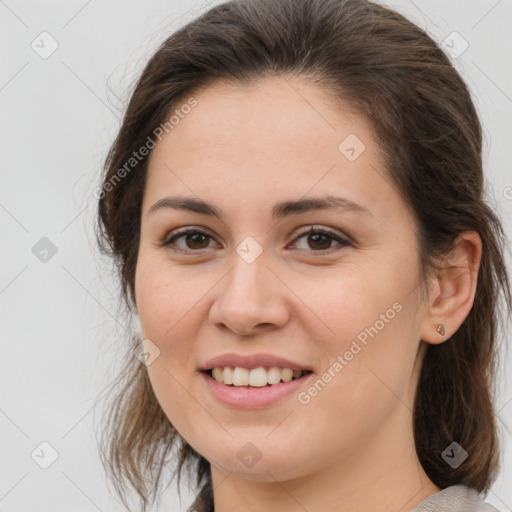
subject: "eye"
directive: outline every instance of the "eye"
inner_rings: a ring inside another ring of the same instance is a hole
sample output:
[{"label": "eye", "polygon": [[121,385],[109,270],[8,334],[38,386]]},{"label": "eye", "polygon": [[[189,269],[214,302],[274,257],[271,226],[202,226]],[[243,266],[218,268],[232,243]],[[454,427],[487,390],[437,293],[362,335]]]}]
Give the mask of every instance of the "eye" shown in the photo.
[{"label": "eye", "polygon": [[[214,237],[197,228],[190,227],[177,232],[171,233],[172,236],[163,241],[160,245],[176,252],[189,253],[209,248],[209,243]],[[351,243],[332,230],[313,226],[303,228],[296,236],[295,240],[300,240],[307,237],[307,242],[312,250],[309,252],[325,252],[329,249],[332,249],[331,244],[334,240],[340,247],[350,246]],[[176,241],[183,238],[185,247],[176,246]],[[308,250],[308,248],[300,248],[300,250]]]},{"label": "eye", "polygon": [[326,249],[331,249],[330,245],[332,241],[337,242],[340,247],[351,246],[351,243],[332,230],[326,228],[322,228],[317,226],[307,227],[298,232],[297,240],[306,239],[306,244],[309,244],[309,247],[313,248],[315,252],[326,252]]},{"label": "eye", "polygon": [[[174,234],[171,238],[164,241],[161,245],[167,247],[172,250],[178,252],[192,252],[196,252],[199,250],[208,248],[209,239],[213,239],[210,235],[196,228],[186,228]],[[185,247],[174,247],[172,243],[184,237],[185,243]]]}]

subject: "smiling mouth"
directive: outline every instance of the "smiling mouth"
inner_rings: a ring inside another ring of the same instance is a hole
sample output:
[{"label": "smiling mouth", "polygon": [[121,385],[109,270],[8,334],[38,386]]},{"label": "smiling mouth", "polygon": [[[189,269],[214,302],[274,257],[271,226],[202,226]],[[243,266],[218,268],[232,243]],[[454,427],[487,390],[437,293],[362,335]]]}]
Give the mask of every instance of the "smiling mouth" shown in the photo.
[{"label": "smiling mouth", "polygon": [[[276,368],[275,368],[272,375],[267,374],[267,382],[264,385],[262,380],[259,381],[259,385],[253,385],[242,383],[245,380],[238,380],[239,384],[233,384],[232,380],[228,383],[224,382],[220,374],[218,374],[216,379],[213,374],[214,370],[213,368],[208,370],[204,370],[201,372],[209,376],[213,380],[219,383],[232,388],[249,388],[253,389],[273,387],[290,381],[303,379],[313,373],[311,370],[302,370],[296,371],[291,375],[278,375],[277,370],[281,370]],[[233,380],[237,381],[236,376]],[[272,382],[268,382],[269,379]]]}]

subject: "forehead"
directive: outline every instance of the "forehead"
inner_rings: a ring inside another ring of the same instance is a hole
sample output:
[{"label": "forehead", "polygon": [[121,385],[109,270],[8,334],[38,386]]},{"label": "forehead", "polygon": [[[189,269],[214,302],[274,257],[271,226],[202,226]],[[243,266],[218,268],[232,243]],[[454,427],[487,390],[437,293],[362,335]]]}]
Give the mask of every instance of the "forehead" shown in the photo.
[{"label": "forehead", "polygon": [[313,155],[315,150],[326,152],[334,158],[339,156],[338,144],[349,134],[356,132],[368,147],[374,145],[367,121],[347,108],[340,109],[322,88],[298,78],[268,77],[246,85],[238,85],[223,81],[218,81],[188,96],[184,95],[172,109],[179,109],[192,95],[198,104],[167,134],[182,149],[191,150],[196,158],[203,152],[220,158],[228,151],[230,160],[243,159],[243,152],[231,150],[238,148],[248,151],[257,151],[262,159],[270,155],[274,158],[280,154],[287,158],[297,155]]},{"label": "forehead", "polygon": [[[377,144],[367,121],[352,111],[335,106],[331,97],[320,87],[299,79],[270,77],[248,85],[239,86],[225,82],[217,82],[182,99],[173,106],[173,112],[193,97],[197,103],[193,109],[189,109],[153,149],[150,157],[144,202],[157,201],[165,192],[204,197],[213,195],[208,191],[215,191],[213,202],[245,200],[248,207],[267,198],[284,199],[298,198],[310,192],[321,194],[339,192],[353,198],[357,196],[366,202],[373,202],[380,196],[388,194],[384,170]],[[223,192],[222,197],[217,196],[221,188]]]}]

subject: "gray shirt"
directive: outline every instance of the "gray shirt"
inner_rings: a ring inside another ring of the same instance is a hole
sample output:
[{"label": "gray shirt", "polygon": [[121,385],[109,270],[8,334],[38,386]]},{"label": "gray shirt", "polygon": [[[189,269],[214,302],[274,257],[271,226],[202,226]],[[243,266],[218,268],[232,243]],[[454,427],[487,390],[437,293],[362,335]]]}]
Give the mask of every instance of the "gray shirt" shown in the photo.
[{"label": "gray shirt", "polygon": [[[412,512],[500,512],[496,508],[491,505],[484,502],[475,489],[462,485],[455,485],[446,488],[424,499]],[[195,500],[189,508],[187,512],[214,512],[212,491],[210,485],[206,483],[201,489]]]},{"label": "gray shirt", "polygon": [[475,489],[462,485],[455,485],[446,488],[437,493],[431,495],[421,502],[412,512],[500,512],[496,508],[491,505],[484,502],[480,497],[478,493]]}]

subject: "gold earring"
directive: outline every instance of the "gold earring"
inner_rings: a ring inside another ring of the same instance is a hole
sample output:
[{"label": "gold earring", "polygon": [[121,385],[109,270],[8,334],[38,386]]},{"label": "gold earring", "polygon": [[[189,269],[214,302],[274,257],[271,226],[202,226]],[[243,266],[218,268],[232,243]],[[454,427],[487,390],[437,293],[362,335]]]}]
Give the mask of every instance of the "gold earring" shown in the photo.
[{"label": "gold earring", "polygon": [[440,336],[444,336],[445,334],[445,329],[444,324],[435,324],[435,327],[437,332]]}]

